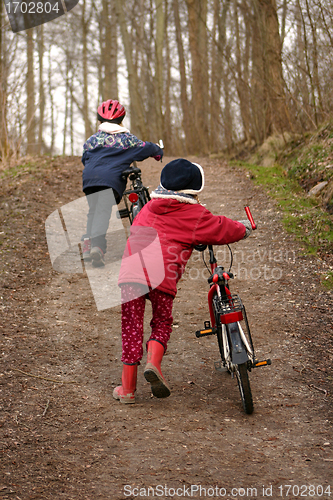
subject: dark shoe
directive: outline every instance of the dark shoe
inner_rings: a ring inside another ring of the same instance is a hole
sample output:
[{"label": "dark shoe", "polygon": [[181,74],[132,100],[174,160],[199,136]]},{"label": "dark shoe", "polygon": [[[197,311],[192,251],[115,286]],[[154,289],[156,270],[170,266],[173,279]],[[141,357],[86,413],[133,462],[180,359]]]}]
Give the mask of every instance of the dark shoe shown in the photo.
[{"label": "dark shoe", "polygon": [[82,249],[82,252],[84,261],[91,261],[91,242],[90,238],[84,238]]},{"label": "dark shoe", "polygon": [[102,250],[98,247],[93,247],[90,252],[90,254],[92,261],[92,265],[95,267],[101,267],[105,266],[104,258],[104,254]]}]

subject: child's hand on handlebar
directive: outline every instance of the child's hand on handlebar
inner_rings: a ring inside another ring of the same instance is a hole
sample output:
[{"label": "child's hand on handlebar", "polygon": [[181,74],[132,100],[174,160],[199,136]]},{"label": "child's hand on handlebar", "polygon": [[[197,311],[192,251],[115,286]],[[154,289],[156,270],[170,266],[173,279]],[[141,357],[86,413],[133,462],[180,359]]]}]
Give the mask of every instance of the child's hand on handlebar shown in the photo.
[{"label": "child's hand on handlebar", "polygon": [[237,222],[239,222],[243,224],[245,226],[246,230],[245,236],[242,238],[245,239],[250,236],[250,235],[252,232],[252,228],[251,224],[249,220],[241,220]]},{"label": "child's hand on handlebar", "polygon": [[[163,151],[161,152],[162,154],[157,155],[153,157],[156,161],[162,161],[163,153]],[[159,148],[163,150],[164,146],[163,142],[164,141],[160,140],[159,143],[155,143],[159,146]]]}]

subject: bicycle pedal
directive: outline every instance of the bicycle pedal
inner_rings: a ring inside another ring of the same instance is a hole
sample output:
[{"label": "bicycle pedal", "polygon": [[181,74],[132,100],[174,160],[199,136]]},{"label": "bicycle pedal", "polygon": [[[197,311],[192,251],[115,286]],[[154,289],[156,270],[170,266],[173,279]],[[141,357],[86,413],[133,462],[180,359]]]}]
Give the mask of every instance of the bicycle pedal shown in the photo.
[{"label": "bicycle pedal", "polygon": [[214,367],[217,372],[222,373],[226,372],[228,371],[227,367],[223,366],[221,361],[218,361],[214,362]]},{"label": "bicycle pedal", "polygon": [[127,208],[123,209],[118,210],[116,215],[118,219],[127,218],[129,217],[129,212]]},{"label": "bicycle pedal", "polygon": [[195,334],[197,338],[198,338],[202,337],[216,334],[217,330],[215,327],[213,328],[207,328],[203,330],[197,330]]},{"label": "bicycle pedal", "polygon": [[253,368],[264,366],[271,365],[271,360],[269,359],[265,359],[267,360],[259,361],[255,361],[253,364]]}]

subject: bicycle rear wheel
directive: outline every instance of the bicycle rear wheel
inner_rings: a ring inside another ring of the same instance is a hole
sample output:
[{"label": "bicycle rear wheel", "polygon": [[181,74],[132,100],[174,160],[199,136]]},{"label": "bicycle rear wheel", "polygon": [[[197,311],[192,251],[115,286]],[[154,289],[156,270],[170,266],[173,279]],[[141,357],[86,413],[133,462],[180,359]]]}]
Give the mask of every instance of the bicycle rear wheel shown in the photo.
[{"label": "bicycle rear wheel", "polygon": [[142,207],[140,203],[138,202],[136,202],[136,203],[132,205],[132,217],[133,221],[134,219],[140,211]]},{"label": "bicycle rear wheel", "polygon": [[244,410],[247,414],[252,414],[253,410],[254,410],[253,403],[252,395],[249,378],[248,376],[247,363],[243,363],[236,366],[236,371],[235,369],[238,384],[241,397],[242,403]]},{"label": "bicycle rear wheel", "polygon": [[[233,366],[235,370],[236,375],[242,403],[244,411],[248,414],[252,414],[254,409],[253,404],[252,394],[248,374],[247,366],[247,362],[240,364],[234,364]],[[221,324],[220,315],[218,311],[218,299],[217,295],[213,297],[213,308],[215,317],[217,332],[217,337],[219,349],[223,365],[227,365],[229,373],[231,373],[229,363],[226,363],[225,356],[223,336],[222,332],[222,328],[225,326]],[[227,337],[227,357],[229,358],[232,348],[229,335]]]},{"label": "bicycle rear wheel", "polygon": [[218,312],[218,304],[217,306],[218,297],[216,294],[213,298],[213,307],[216,325],[217,332],[216,333],[218,342],[219,350],[223,364],[225,363],[224,350],[223,346],[222,331],[222,325],[220,319],[220,315]]},{"label": "bicycle rear wheel", "polygon": [[134,203],[132,205],[132,215],[133,221],[143,207],[146,202],[145,201],[141,195],[140,193],[139,196],[138,200]]}]

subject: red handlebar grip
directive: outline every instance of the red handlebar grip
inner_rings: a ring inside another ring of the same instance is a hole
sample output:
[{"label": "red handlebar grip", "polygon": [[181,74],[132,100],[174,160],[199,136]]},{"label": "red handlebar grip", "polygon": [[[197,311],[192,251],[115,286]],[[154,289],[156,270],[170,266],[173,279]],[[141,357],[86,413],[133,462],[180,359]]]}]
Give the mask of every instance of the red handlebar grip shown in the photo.
[{"label": "red handlebar grip", "polygon": [[249,206],[246,206],[245,208],[244,206],[246,214],[251,224],[253,230],[255,230],[257,227],[252,216]]}]

